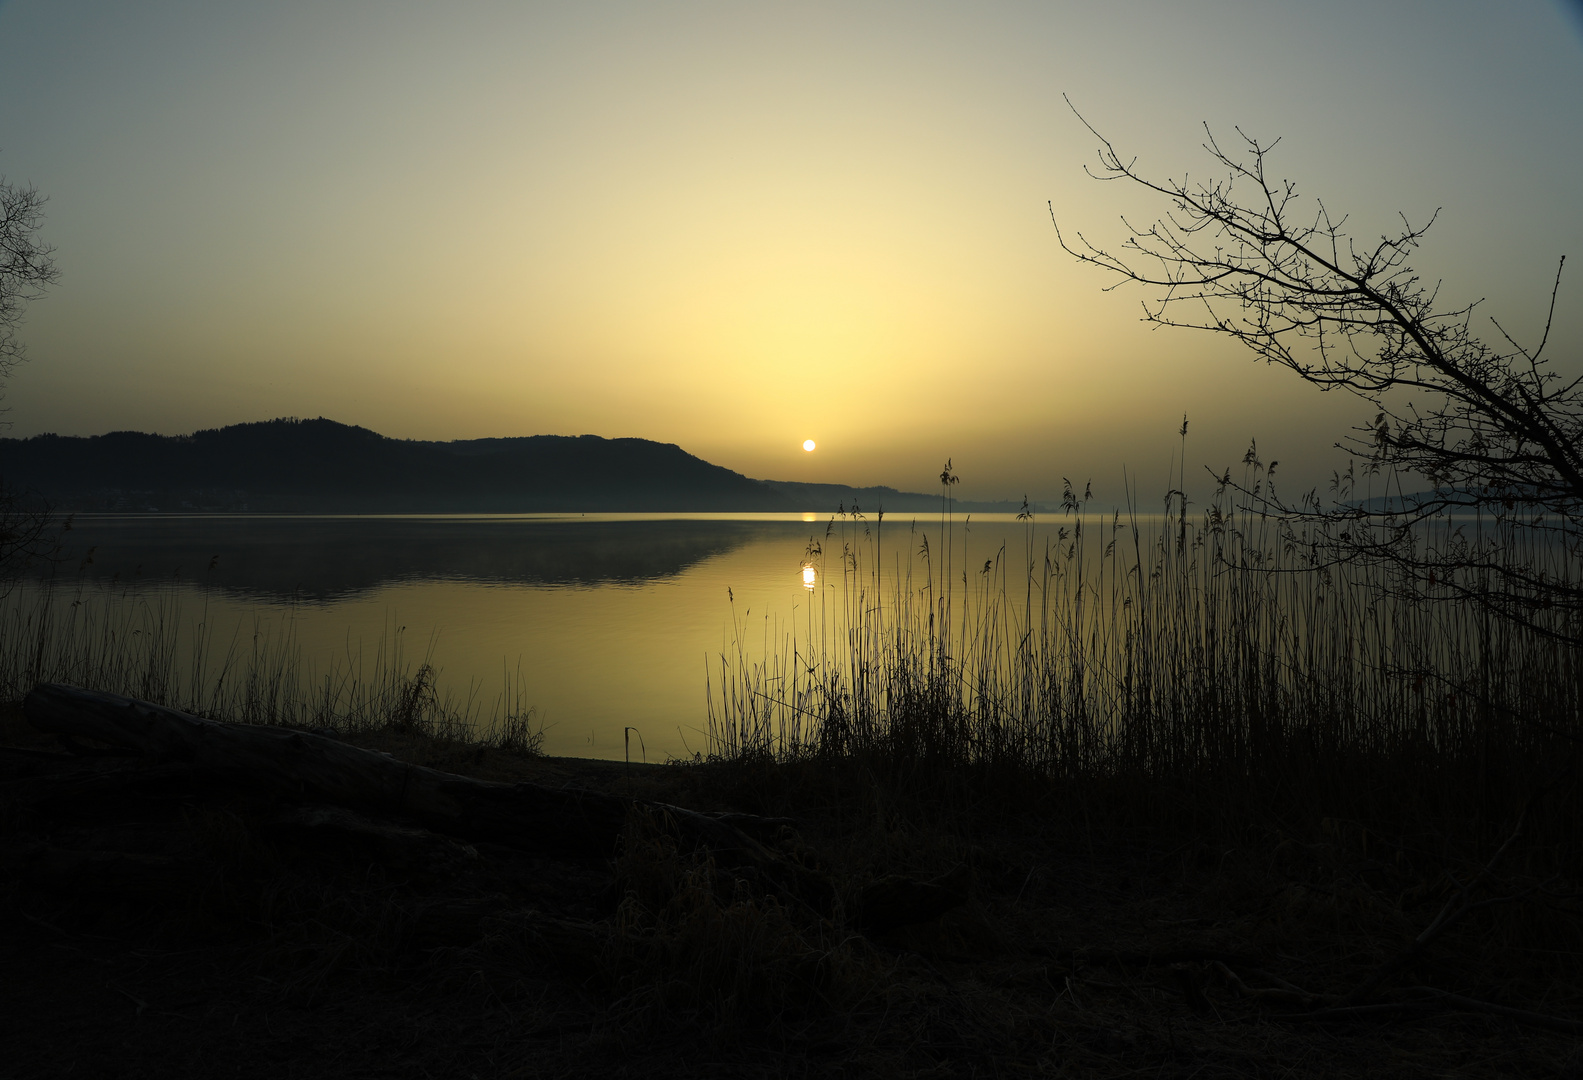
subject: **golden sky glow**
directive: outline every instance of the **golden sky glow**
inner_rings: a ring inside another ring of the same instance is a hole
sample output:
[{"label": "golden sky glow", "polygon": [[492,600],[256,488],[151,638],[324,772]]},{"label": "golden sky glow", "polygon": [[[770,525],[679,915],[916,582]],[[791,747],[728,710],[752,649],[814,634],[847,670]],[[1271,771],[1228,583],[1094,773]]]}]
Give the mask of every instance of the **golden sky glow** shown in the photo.
[{"label": "golden sky glow", "polygon": [[[1119,238],[1118,214],[1152,215],[1157,206],[1083,176],[1092,140],[1060,102],[1064,91],[1115,141],[1161,174],[1200,170],[1199,122],[1286,137],[1277,164],[1372,235],[1399,209],[1416,217],[1446,207],[1421,263],[1458,300],[1482,296],[1509,327],[1539,317],[1558,255],[1582,257],[1583,41],[1559,3],[1047,3],[1010,4],[470,3],[206,4],[12,1],[0,5],[0,172],[44,190],[62,281],[22,328],[33,358],[8,389],[13,434],[141,429],[171,433],[281,415],[326,416],[405,438],[591,433],[661,439],[753,476],[928,488],[949,455],[969,497],[1051,496],[1066,474],[1118,493],[1121,467],[1164,478],[1183,411],[1193,418],[1192,459],[1220,467],[1249,441],[1317,479],[1336,463],[1324,450],[1360,412],[1211,342],[1141,327],[1136,302],[1059,252],[1046,206],[1100,241]],[[1581,274],[1556,335],[1575,357],[1583,335]]]}]

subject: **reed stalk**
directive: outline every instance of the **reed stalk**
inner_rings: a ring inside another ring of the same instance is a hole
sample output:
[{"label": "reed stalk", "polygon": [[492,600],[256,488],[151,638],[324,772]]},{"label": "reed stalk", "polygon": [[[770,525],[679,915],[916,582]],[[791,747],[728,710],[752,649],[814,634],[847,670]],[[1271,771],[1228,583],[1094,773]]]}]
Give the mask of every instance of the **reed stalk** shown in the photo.
[{"label": "reed stalk", "polygon": [[[1130,492],[1127,511],[1099,518],[1069,484],[1061,513],[1047,525],[1026,512],[1021,552],[972,550],[971,518],[958,524],[945,506],[938,531],[895,526],[852,509],[833,516],[822,545],[819,594],[809,598],[809,620],[784,626],[753,656],[742,633],[711,679],[708,724],[710,753],[717,758],[860,758],[893,769],[964,769],[1036,777],[1051,791],[1122,782],[1139,805],[1170,795],[1172,813],[1252,815],[1374,812],[1410,799],[1497,822],[1529,798],[1562,784],[1576,797],[1583,673],[1570,614],[1538,612],[1526,625],[1500,620],[1463,599],[1478,581],[1403,584],[1378,566],[1327,560],[1335,541],[1307,525],[1233,503],[1225,486],[1196,514],[1178,489],[1167,494],[1162,514],[1142,514]],[[1482,545],[1557,580],[1575,581],[1579,572],[1566,545],[1490,533],[1491,523],[1446,517],[1415,537],[1426,549]],[[1260,491],[1262,465],[1250,454],[1242,491]]]},{"label": "reed stalk", "polygon": [[238,723],[281,725],[352,736],[381,730],[537,752],[542,744],[542,727],[527,704],[521,671],[504,670],[500,692],[489,710],[476,685],[463,694],[440,690],[432,638],[419,656],[409,649],[404,628],[390,622],[371,645],[348,642],[344,656],[316,662],[305,655],[297,636],[295,612],[288,608],[272,619],[256,612],[250,629],[241,628],[228,640],[216,640],[205,598],[196,612],[185,610],[179,589],[161,584],[65,585],[51,579],[20,583],[0,600],[0,700],[17,701],[39,682],[61,682],[146,700],[199,715]]}]

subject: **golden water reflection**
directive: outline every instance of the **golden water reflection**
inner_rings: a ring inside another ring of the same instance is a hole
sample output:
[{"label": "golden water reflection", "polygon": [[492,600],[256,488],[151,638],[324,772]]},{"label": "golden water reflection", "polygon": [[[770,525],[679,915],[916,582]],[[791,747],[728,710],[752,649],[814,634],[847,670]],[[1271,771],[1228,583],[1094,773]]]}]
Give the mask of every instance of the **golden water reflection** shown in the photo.
[{"label": "golden water reflection", "polygon": [[[201,622],[209,636],[210,666],[230,649],[245,656],[255,635],[278,640],[289,631],[313,671],[355,667],[399,635],[407,662],[433,661],[442,693],[473,700],[482,717],[495,712],[506,676],[517,679],[546,729],[545,750],[554,755],[621,758],[624,728],[636,728],[652,762],[705,750],[706,664],[718,674],[720,655],[743,647],[756,656],[806,624],[840,582],[839,542],[827,534],[828,517],[799,514],[648,519],[157,519],[78,522],[76,542],[96,548],[85,589],[126,589],[129,578],[178,602],[185,623]],[[977,560],[1022,530],[1011,520],[975,520],[971,540]],[[885,534],[897,576],[919,548],[910,520],[885,521]],[[807,555],[813,540],[829,553],[822,562]],[[916,528],[936,528],[927,517]]]}]

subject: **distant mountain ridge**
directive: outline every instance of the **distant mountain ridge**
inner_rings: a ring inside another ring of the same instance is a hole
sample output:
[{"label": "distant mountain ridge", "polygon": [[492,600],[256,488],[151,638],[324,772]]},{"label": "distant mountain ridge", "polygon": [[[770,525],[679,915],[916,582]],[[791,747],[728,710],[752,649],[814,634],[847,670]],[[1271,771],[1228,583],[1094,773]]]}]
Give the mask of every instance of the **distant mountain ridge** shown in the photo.
[{"label": "distant mountain ridge", "polygon": [[[887,513],[940,513],[943,501],[939,494],[903,492],[887,486],[873,486],[858,488],[840,485],[785,481],[762,481],[795,501],[799,510],[817,509],[828,510],[844,507],[849,510],[856,508],[869,515],[881,510]],[[1016,513],[1024,508],[1021,501],[979,501],[958,499],[953,501],[954,511],[965,513]]]},{"label": "distant mountain ridge", "polygon": [[[241,424],[174,437],[123,431],[88,437],[47,435],[0,440],[0,480],[14,488],[32,491],[63,510],[118,512],[509,513],[554,512],[718,512],[829,511],[858,501],[864,511],[937,511],[940,497],[876,488],[864,489],[756,480],[693,456],[678,446],[641,439],[546,435],[439,442],[391,439],[366,429],[325,419],[301,420],[292,418]],[[970,511],[980,504],[958,504]]]}]

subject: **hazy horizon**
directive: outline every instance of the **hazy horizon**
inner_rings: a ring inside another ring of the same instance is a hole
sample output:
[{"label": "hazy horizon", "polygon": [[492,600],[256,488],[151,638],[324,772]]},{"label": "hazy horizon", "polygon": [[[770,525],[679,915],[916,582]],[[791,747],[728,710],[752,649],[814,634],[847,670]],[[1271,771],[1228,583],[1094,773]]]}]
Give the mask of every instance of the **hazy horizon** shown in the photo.
[{"label": "hazy horizon", "polygon": [[[326,417],[398,438],[437,440],[581,433],[655,439],[751,477],[929,491],[950,456],[968,499],[1055,498],[1067,476],[1115,502],[1125,467],[1145,494],[1164,487],[1187,413],[1189,467],[1234,465],[1252,438],[1295,487],[1319,483],[1342,461],[1330,448],[1367,410],[1255,363],[1230,343],[1141,325],[1138,294],[1076,264],[1058,248],[1049,217],[1111,245],[1123,236],[1119,215],[1152,220],[1161,206],[1083,175],[1095,144],[1061,94],[1154,175],[1203,174],[1202,125],[1284,139],[1272,163],[1370,239],[1396,219],[1442,214],[1415,264],[1453,306],[1483,297],[1474,330],[1492,339],[1491,314],[1520,338],[1536,336],[1559,256],[1582,251],[1583,17],[1571,0],[1508,4],[1208,3],[770,6],[709,3],[549,5],[124,5],[0,2],[0,173],[49,196],[43,239],[54,246],[63,278],[20,327],[31,357],[5,387],[10,436],[138,430],[170,435],[281,416]],[[1565,278],[1550,348],[1566,371],[1578,367],[1582,271]]]}]

